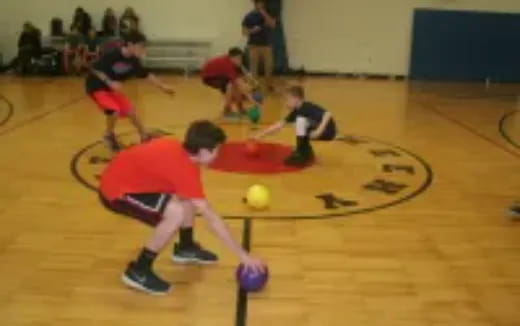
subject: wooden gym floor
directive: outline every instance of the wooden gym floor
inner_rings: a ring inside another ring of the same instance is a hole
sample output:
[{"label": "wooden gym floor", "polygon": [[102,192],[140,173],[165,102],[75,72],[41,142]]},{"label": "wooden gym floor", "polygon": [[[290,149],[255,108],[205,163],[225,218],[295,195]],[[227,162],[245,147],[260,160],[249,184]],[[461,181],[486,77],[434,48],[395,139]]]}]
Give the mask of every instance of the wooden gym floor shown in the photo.
[{"label": "wooden gym floor", "polygon": [[[108,154],[98,142],[103,126],[102,116],[83,92],[83,80],[78,78],[38,79],[0,76],[0,325],[107,325],[217,325],[438,326],[520,326],[520,228],[505,215],[507,206],[520,198],[520,140],[519,85],[486,86],[474,84],[415,83],[312,78],[303,81],[310,99],[332,110],[344,134],[350,135],[345,141],[315,145],[320,160],[313,166],[300,172],[272,175],[243,175],[207,170],[204,174],[208,195],[219,211],[226,215],[233,232],[268,262],[272,276],[266,290],[247,298],[239,294],[233,277],[237,261],[209,232],[201,219],[196,234],[199,241],[220,253],[221,263],[211,267],[176,266],[164,252],[155,264],[159,274],[174,283],[175,289],[168,297],[152,297],[126,289],[118,279],[126,263],[133,258],[150,231],[147,227],[105,211],[92,189]],[[129,82],[124,88],[138,107],[147,125],[181,135],[189,121],[218,116],[219,94],[201,86],[198,80],[164,76],[179,92],[173,100],[143,83]],[[267,212],[251,212],[239,201],[248,186],[255,183],[264,183],[272,190],[272,206]],[[279,97],[269,97],[264,108],[263,124],[284,115]],[[225,124],[232,140],[244,140],[251,127],[246,124]],[[267,141],[291,144],[290,128]],[[120,134],[133,131],[127,123],[119,125]]]}]

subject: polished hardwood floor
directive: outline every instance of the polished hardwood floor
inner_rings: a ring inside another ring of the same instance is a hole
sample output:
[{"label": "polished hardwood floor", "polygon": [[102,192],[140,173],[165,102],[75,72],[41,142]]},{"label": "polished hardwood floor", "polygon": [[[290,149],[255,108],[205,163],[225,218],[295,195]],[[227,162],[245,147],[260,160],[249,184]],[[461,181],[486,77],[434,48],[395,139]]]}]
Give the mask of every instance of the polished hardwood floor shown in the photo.
[{"label": "polished hardwood floor", "polygon": [[[246,325],[453,326],[520,326],[520,225],[506,215],[507,206],[520,198],[520,101],[520,85],[453,84],[311,78],[303,80],[309,99],[331,110],[348,141],[315,144],[318,163],[299,172],[267,175],[232,174],[206,169],[204,176],[208,196],[225,217],[238,240],[244,235],[244,219],[249,219],[251,250],[268,261],[271,281],[263,292],[248,296],[246,317],[236,322],[237,290],[233,272],[238,261],[208,231],[203,220],[198,221],[196,238],[219,253],[222,262],[211,267],[179,266],[171,262],[166,251],[156,262],[157,271],[176,287],[170,295],[158,298],[130,291],[118,279],[127,262],[136,254],[150,230],[144,226],[104,210],[93,191],[78,181],[78,177],[94,188],[103,163],[93,162],[92,157],[109,157],[104,146],[97,144],[103,129],[103,117],[83,92],[82,78],[39,79],[2,76],[0,84],[0,325],[111,325],[234,325],[245,321]],[[135,103],[146,124],[180,136],[190,121],[203,118],[217,119],[220,103],[219,94],[203,87],[197,78],[162,76],[178,90],[172,99],[140,81],[127,82],[124,90]],[[261,182],[270,188],[273,197],[269,211],[250,211],[240,201],[248,186]],[[263,108],[262,125],[284,116],[283,100],[276,94],[268,97]],[[252,129],[246,122],[223,125],[233,141],[244,140]],[[292,145],[291,128],[266,141]],[[132,128],[124,121],[117,129],[132,141]]]}]

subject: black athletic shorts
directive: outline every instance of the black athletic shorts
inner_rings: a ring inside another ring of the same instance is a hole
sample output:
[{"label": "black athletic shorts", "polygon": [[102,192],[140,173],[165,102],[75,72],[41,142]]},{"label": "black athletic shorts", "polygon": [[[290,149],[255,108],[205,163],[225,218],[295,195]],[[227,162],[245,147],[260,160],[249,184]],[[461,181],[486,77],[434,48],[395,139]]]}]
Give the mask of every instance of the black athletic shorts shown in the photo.
[{"label": "black athletic shorts", "polygon": [[[335,139],[337,135],[337,130],[336,125],[334,120],[330,120],[323,132],[318,139],[314,140],[321,141],[330,141]],[[316,129],[314,128],[309,128],[308,133],[310,133]]]},{"label": "black athletic shorts", "polygon": [[228,77],[224,76],[216,76],[212,77],[204,77],[203,80],[204,84],[212,88],[214,88],[220,91],[221,93],[225,94],[227,90],[228,85],[230,81]]},{"label": "black athletic shorts", "polygon": [[103,196],[100,192],[99,195],[100,199],[106,208],[117,213],[135,218],[148,225],[152,226],[156,226],[162,219],[164,211],[168,203],[172,199],[172,194],[162,193],[152,193],[128,194],[121,198],[111,201],[103,197]]}]

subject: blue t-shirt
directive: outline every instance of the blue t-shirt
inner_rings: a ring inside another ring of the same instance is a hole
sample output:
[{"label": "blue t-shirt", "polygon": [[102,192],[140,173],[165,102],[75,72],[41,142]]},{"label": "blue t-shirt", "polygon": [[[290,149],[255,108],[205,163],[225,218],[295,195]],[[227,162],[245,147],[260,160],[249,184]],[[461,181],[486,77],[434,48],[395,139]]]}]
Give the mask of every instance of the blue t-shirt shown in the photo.
[{"label": "blue t-shirt", "polygon": [[246,15],[243,20],[242,26],[250,29],[256,26],[261,27],[261,30],[253,34],[249,34],[248,45],[254,45],[265,46],[270,45],[270,29],[261,13],[256,10],[253,10]]}]

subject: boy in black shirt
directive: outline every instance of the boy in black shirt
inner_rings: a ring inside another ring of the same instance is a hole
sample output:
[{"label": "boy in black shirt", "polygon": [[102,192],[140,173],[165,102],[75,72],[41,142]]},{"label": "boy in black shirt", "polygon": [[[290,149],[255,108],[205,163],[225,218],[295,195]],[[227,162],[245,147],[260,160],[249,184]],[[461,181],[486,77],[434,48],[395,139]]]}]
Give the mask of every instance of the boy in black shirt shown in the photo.
[{"label": "boy in black shirt", "polygon": [[86,80],[86,91],[99,107],[106,114],[106,132],[104,136],[104,140],[110,149],[114,152],[118,152],[121,148],[114,134],[115,125],[118,118],[123,118],[128,117],[137,129],[143,142],[150,138],[136,114],[132,104],[121,91],[121,82],[135,76],[139,78],[147,78],[151,83],[165,92],[170,94],[174,93],[173,89],[159,80],[156,76],[145,69],[141,64],[140,59],[145,53],[145,45],[146,37],[138,32],[132,32],[124,36],[124,44],[121,48],[117,48],[104,54],[99,60],[94,63]]},{"label": "boy in black shirt", "polygon": [[296,150],[284,161],[288,165],[300,166],[307,164],[314,159],[314,153],[309,139],[327,141],[334,140],[337,134],[336,125],[331,113],[319,106],[311,102],[305,101],[304,91],[301,86],[292,86],[287,90],[286,101],[287,107],[292,111],[282,120],[275,123],[269,127],[255,135],[253,139],[260,139],[283,128],[286,124],[291,123],[295,124],[296,140]]}]

